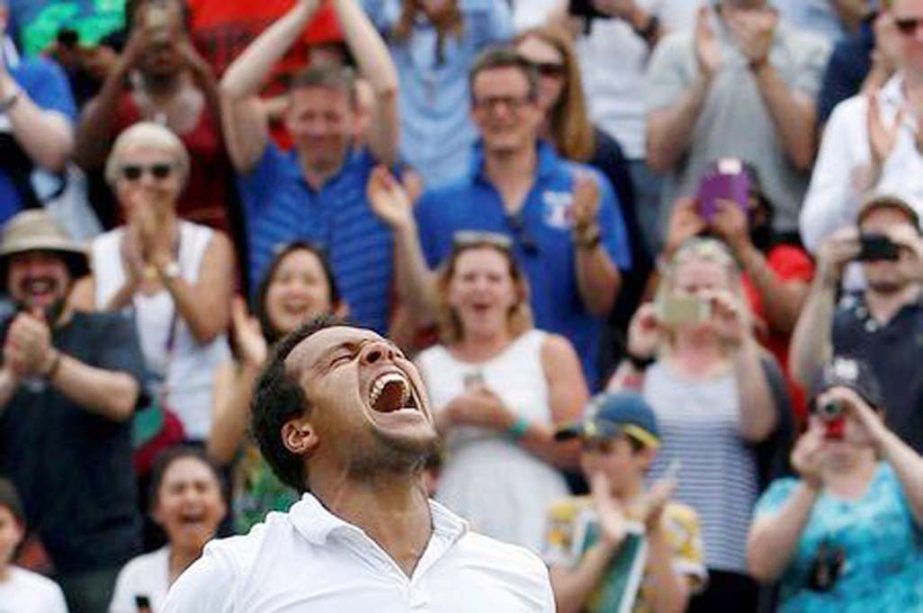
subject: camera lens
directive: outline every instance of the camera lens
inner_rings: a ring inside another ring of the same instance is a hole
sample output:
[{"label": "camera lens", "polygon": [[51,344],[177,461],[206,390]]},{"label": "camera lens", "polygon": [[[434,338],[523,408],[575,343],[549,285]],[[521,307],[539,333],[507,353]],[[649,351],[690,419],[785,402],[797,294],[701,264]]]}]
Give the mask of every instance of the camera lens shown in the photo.
[{"label": "camera lens", "polygon": [[825,419],[835,419],[843,414],[843,406],[838,401],[830,401],[819,405],[818,414]]}]

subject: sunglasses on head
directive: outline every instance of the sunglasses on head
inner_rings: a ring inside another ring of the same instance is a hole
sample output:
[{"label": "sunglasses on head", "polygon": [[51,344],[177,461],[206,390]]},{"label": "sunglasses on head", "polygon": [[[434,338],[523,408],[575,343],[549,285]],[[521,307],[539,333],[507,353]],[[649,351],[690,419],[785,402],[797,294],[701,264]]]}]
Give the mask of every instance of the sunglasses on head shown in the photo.
[{"label": "sunglasses on head", "polygon": [[512,251],[512,241],[508,236],[499,233],[483,231],[458,231],[453,234],[453,247],[457,249],[482,245],[486,245],[498,248],[507,251]]},{"label": "sunglasses on head", "polygon": [[906,36],[914,35],[918,30],[921,24],[923,24],[923,18],[911,17],[905,18],[895,18],[894,24],[900,33]]},{"label": "sunglasses on head", "polygon": [[145,173],[149,173],[153,178],[160,180],[168,178],[173,173],[174,165],[170,163],[156,163],[151,165],[131,164],[126,164],[121,167],[121,173],[124,179],[128,181],[138,181]]}]

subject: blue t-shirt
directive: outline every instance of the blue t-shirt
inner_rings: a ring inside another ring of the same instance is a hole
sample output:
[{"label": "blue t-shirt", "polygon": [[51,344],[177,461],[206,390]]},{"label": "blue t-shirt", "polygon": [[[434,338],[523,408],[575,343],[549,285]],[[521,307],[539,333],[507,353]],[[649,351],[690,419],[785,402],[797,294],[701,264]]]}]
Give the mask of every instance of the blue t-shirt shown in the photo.
[{"label": "blue t-shirt", "polygon": [[249,273],[254,285],[260,280],[278,248],[295,240],[305,240],[323,247],[329,257],[341,294],[349,306],[351,319],[380,333],[387,332],[391,297],[393,257],[391,232],[372,211],[366,196],[366,186],[370,173],[377,163],[369,151],[362,149],[350,154],[339,173],[316,192],[305,181],[295,152],[283,153],[271,142],[255,168],[247,175],[238,175],[238,183],[245,210],[249,249]]},{"label": "blue t-shirt", "polygon": [[[22,59],[9,69],[10,75],[34,103],[40,108],[59,112],[73,122],[77,116],[76,106],[65,74],[58,65],[44,58]],[[22,197],[8,171],[10,161],[13,157],[5,147],[14,147],[18,149],[18,158],[26,155],[12,140],[13,136],[7,130],[0,131],[0,137],[7,139],[4,148],[5,152],[0,161],[0,225],[19,212],[22,206]],[[29,180],[29,168],[19,174],[23,183]],[[0,112],[0,117],[6,117]]]},{"label": "blue t-shirt", "polygon": [[[899,481],[890,464],[880,463],[865,495],[858,500],[846,501],[825,493],[820,495],[813,508],[792,561],[781,580],[780,610],[804,613],[834,612],[838,613],[907,612],[923,612],[923,530],[916,524]],[[832,590],[825,592],[810,591],[809,586],[810,572],[821,544],[826,541],[829,548],[842,548],[846,558],[841,573]],[[786,477],[773,483],[756,505],[756,517],[777,513],[791,495],[799,480]]]},{"label": "blue t-shirt", "polygon": [[430,269],[436,267],[450,253],[455,232],[462,230],[488,231],[506,234],[513,240],[518,261],[526,273],[530,287],[530,300],[536,327],[566,336],[572,342],[580,356],[591,388],[597,388],[597,357],[603,321],[587,312],[580,295],[576,273],[576,250],[572,237],[571,205],[575,170],[580,169],[593,175],[600,185],[601,199],[599,215],[603,246],[619,269],[626,270],[632,265],[629,244],[618,202],[608,182],[593,169],[563,160],[545,143],[538,145],[538,167],[535,181],[519,214],[512,220],[506,216],[501,196],[483,172],[483,156],[480,146],[476,148],[471,173],[461,181],[425,193],[415,209],[422,248]]}]

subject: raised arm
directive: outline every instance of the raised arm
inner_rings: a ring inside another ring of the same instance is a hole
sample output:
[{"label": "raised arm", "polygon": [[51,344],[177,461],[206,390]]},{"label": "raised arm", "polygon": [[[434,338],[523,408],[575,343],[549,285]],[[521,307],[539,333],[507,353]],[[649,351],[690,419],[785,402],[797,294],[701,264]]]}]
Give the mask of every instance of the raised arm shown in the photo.
[{"label": "raised arm", "polygon": [[249,45],[244,51],[228,68],[220,84],[222,104],[222,117],[228,153],[236,170],[241,173],[248,173],[261,157],[269,139],[267,121],[264,109],[258,98],[260,89],[273,68],[299,37],[319,6],[319,0],[298,0],[291,10],[274,23]]},{"label": "raised arm", "polygon": [[596,316],[606,316],[611,311],[621,286],[621,274],[601,241],[601,226],[599,216],[602,195],[600,186],[596,177],[582,172],[575,178],[574,195],[574,238],[576,253],[576,275],[581,298],[587,310]]},{"label": "raised arm", "polygon": [[347,44],[358,64],[360,72],[370,83],[375,95],[375,103],[372,110],[370,144],[371,151],[379,161],[390,167],[397,161],[399,140],[399,122],[397,106],[398,78],[397,70],[386,45],[378,32],[355,0],[335,0],[333,4]]},{"label": "raised arm", "polygon": [[[709,10],[704,7],[699,12],[695,31],[694,50],[697,60],[698,72],[690,83],[683,85],[682,93],[676,102],[650,111],[647,116],[647,163],[655,172],[668,173],[689,147],[697,120],[703,108],[710,85],[722,62],[719,44],[709,22]],[[662,53],[669,49],[661,49],[661,53],[655,53],[649,73],[655,88],[659,79],[669,75],[676,67],[662,63]]]}]

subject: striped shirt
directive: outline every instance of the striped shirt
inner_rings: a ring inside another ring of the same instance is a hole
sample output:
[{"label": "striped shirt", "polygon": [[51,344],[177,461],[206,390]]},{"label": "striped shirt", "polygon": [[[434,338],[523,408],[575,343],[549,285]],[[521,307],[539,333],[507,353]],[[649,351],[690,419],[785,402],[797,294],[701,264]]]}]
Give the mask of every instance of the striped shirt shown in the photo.
[{"label": "striped shirt", "polygon": [[349,306],[351,320],[382,333],[387,331],[391,297],[393,258],[391,233],[372,211],[366,196],[366,184],[376,161],[367,149],[357,150],[345,162],[341,170],[318,191],[313,190],[305,181],[295,152],[283,153],[271,142],[255,168],[247,175],[238,175],[238,182],[244,205],[247,229],[250,278],[254,286],[258,283],[279,247],[295,240],[309,241],[325,248],[341,293]]},{"label": "striped shirt", "polygon": [[745,545],[753,508],[758,494],[756,457],[739,434],[739,407],[737,383],[732,372],[709,380],[689,380],[678,375],[661,361],[650,367],[645,380],[644,395],[657,416],[662,442],[649,476],[652,482],[661,477],[674,459],[681,461],[677,490],[674,499],[692,507],[701,519],[706,565],[710,569],[746,573]]}]

